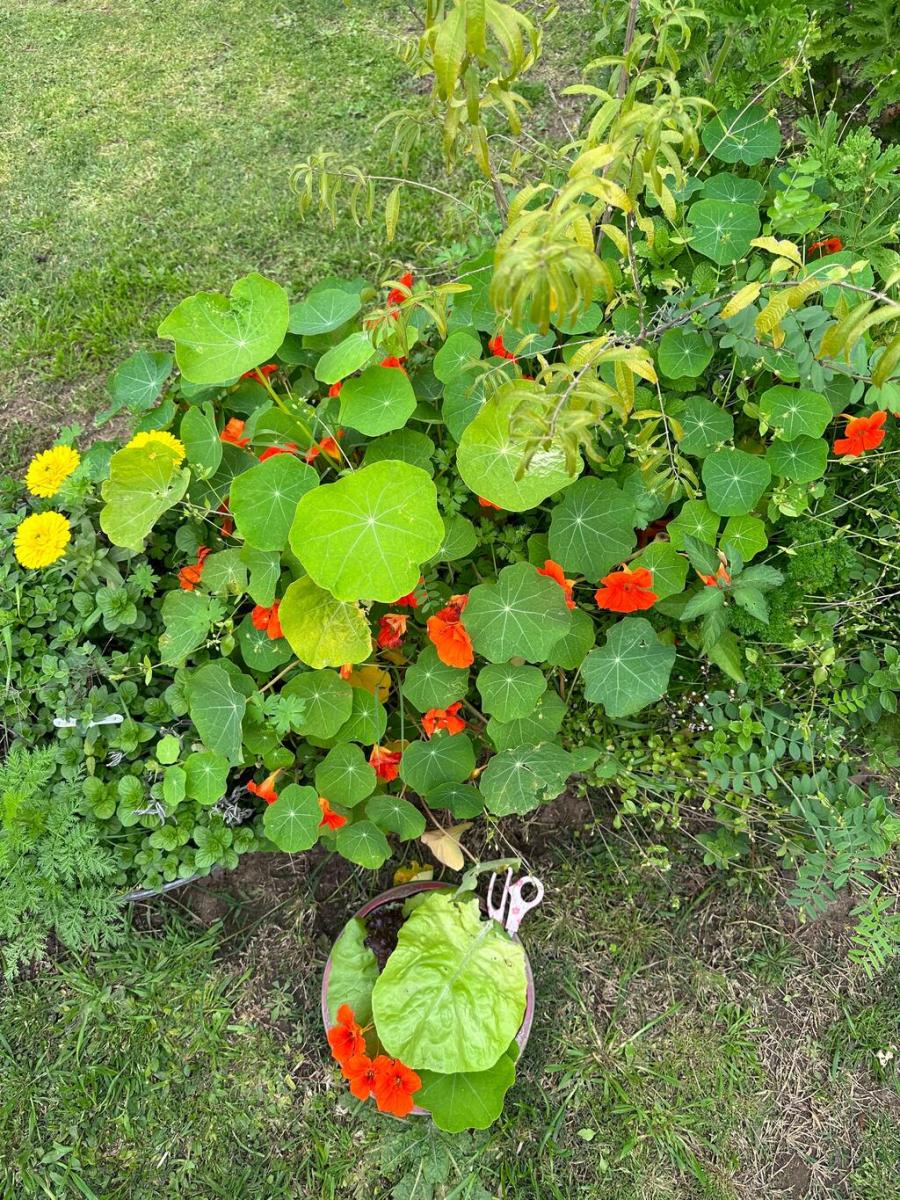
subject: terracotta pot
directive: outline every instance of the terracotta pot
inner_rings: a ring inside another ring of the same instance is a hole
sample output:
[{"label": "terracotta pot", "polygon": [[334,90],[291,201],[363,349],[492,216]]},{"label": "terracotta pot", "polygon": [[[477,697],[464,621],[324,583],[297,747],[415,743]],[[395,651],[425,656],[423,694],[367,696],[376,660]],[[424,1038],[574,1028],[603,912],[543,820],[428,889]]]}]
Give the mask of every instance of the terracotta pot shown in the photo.
[{"label": "terracotta pot", "polygon": [[[370,913],[385,905],[404,900],[409,897],[424,891],[443,890],[453,890],[446,884],[435,881],[414,881],[393,888],[381,894],[368,902],[355,913],[354,917],[364,920]],[[524,1052],[530,1035],[534,1015],[535,999],[534,981],[527,950],[524,955],[526,979],[526,1006],[523,1020],[516,1037],[519,1048],[519,1060]],[[329,1014],[327,1000],[328,986],[332,968],[332,959],[330,954],[324,970],[321,992],[321,1008],[323,1023],[326,1033],[332,1024]],[[427,1110],[414,1106],[411,1115],[422,1116],[430,1116]],[[520,941],[517,934],[513,940]]]}]

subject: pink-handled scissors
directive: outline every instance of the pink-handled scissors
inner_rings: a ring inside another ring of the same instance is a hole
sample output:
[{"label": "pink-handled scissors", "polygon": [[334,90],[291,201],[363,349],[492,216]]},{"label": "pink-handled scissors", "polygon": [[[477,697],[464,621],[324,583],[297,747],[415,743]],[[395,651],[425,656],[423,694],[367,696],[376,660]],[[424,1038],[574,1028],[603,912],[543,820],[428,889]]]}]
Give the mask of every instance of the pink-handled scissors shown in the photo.
[{"label": "pink-handled scissors", "polygon": [[[494,905],[494,886],[498,876],[492,873],[487,896],[487,907],[489,916],[505,927],[510,936],[515,936],[522,920],[526,913],[542,902],[544,891],[543,885],[536,877],[526,876],[512,883],[512,868],[508,868],[506,874],[502,895],[498,905]],[[535,895],[529,899],[523,898],[522,891],[527,887],[534,887]]]}]

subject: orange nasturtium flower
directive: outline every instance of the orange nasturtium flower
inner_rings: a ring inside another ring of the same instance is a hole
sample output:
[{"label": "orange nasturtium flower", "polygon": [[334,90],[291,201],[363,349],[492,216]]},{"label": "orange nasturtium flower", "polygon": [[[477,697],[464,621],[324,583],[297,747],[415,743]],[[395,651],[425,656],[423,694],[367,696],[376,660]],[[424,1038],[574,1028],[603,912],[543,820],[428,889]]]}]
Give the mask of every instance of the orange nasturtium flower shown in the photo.
[{"label": "orange nasturtium flower", "polygon": [[273,804],[278,798],[275,788],[275,784],[278,778],[281,773],[281,769],[275,769],[260,785],[252,781],[247,784],[247,789],[250,793],[259,797],[265,800],[267,804]]},{"label": "orange nasturtium flower", "polygon": [[343,438],[344,434],[343,429],[337,429],[335,437],[329,436],[318,442],[314,442],[304,457],[305,462],[311,463],[322,453],[336,461],[340,460],[340,451],[337,439]]},{"label": "orange nasturtium flower", "polygon": [[210,554],[210,549],[204,546],[199,546],[196,563],[181,568],[178,573],[179,585],[182,590],[193,591],[201,579],[204,560]]},{"label": "orange nasturtium flower", "polygon": [[280,601],[275,600],[270,607],[258,605],[252,610],[251,617],[252,624],[257,630],[266,631],[268,638],[274,640],[282,637],[283,633],[279,617],[279,607]]},{"label": "orange nasturtium flower", "polygon": [[387,298],[387,305],[389,309],[393,308],[401,304],[408,298],[414,281],[414,276],[410,271],[400,276],[399,283],[401,286],[390,289]]},{"label": "orange nasturtium flower", "polygon": [[658,596],[652,590],[653,577],[650,569],[640,567],[632,571],[625,565],[619,570],[601,578],[602,587],[595,592],[595,602],[600,609],[616,612],[627,613],[649,609],[656,603]]},{"label": "orange nasturtium flower", "polygon": [[329,387],[328,396],[332,398],[339,396],[343,387],[343,379],[334,383]]},{"label": "orange nasturtium flower", "polygon": [[843,249],[843,244],[840,237],[834,236],[814,242],[810,245],[807,252],[807,257],[815,251],[819,251],[824,255],[828,255],[839,252]]},{"label": "orange nasturtium flower", "polygon": [[292,442],[288,442],[284,445],[275,445],[264,450],[259,456],[259,461],[263,462],[274,456],[296,452],[298,448],[296,444]]},{"label": "orange nasturtium flower", "polygon": [[698,572],[700,578],[707,587],[719,587],[720,582],[723,587],[731,584],[731,577],[724,563],[719,565],[715,575],[706,575]]},{"label": "orange nasturtium flower", "polygon": [[255,368],[241,375],[241,380],[254,380],[258,381],[258,377],[261,375],[267,379],[278,370],[278,364],[274,363],[269,364]]},{"label": "orange nasturtium flower", "polygon": [[347,824],[347,818],[337,813],[332,809],[328,800],[324,797],[319,796],[318,802],[322,815],[322,819],[319,823],[319,827],[326,827],[332,831],[336,830]]},{"label": "orange nasturtium flower", "polygon": [[342,1065],[357,1055],[364,1054],[366,1048],[361,1026],[357,1023],[352,1009],[345,1003],[338,1008],[336,1024],[328,1030],[327,1039],[335,1060]]},{"label": "orange nasturtium flower", "polygon": [[479,506],[486,509],[490,509],[499,511],[503,511],[500,505],[498,505],[485,498],[478,496],[477,499]]},{"label": "orange nasturtium flower", "polygon": [[858,456],[869,450],[877,448],[885,438],[884,425],[888,415],[886,411],[877,411],[869,415],[850,419],[844,431],[844,437],[835,440],[833,449],[836,454],[844,456]]},{"label": "orange nasturtium flower", "polygon": [[380,365],[383,367],[400,369],[405,374],[407,373],[404,364],[405,359],[394,356],[389,356],[381,361]]},{"label": "orange nasturtium flower", "polygon": [[401,1118],[407,1116],[414,1106],[412,1095],[422,1087],[422,1081],[417,1073],[396,1059],[389,1059],[385,1056],[378,1056],[374,1062],[374,1093],[377,1106],[379,1110]]},{"label": "orange nasturtium flower", "polygon": [[505,346],[502,334],[497,333],[488,340],[488,350],[491,355],[513,361],[515,360],[515,355],[508,350]]},{"label": "orange nasturtium flower", "polygon": [[[395,608],[400,607],[409,607],[414,609],[418,608],[419,602],[414,590],[392,602],[391,607]],[[420,577],[418,586],[424,585],[424,577]]]},{"label": "orange nasturtium flower", "polygon": [[421,723],[423,730],[429,739],[437,730],[444,730],[451,736],[465,730],[467,726],[465,720],[458,716],[461,706],[461,702],[457,702],[445,708],[436,708],[430,709],[423,715]]},{"label": "orange nasturtium flower", "polygon": [[379,630],[377,636],[377,645],[381,648],[396,649],[401,645],[406,632],[408,618],[405,614],[393,613],[388,613],[379,618]]},{"label": "orange nasturtium flower", "polygon": [[573,596],[574,580],[567,579],[560,564],[551,559],[546,559],[543,568],[538,568],[537,574],[552,578],[563,590],[568,609],[574,609],[576,605]]},{"label": "orange nasturtium flower", "polygon": [[374,769],[377,777],[386,782],[390,782],[396,779],[399,773],[399,766],[402,756],[402,752],[389,750],[378,745],[374,745],[370,754],[369,763]]},{"label": "orange nasturtium flower", "polygon": [[357,1054],[342,1064],[342,1073],[349,1082],[351,1094],[361,1101],[366,1101],[374,1094],[376,1081],[379,1073],[378,1058],[374,1061],[365,1054]]},{"label": "orange nasturtium flower", "polygon": [[427,620],[427,633],[435,648],[439,659],[446,665],[462,668],[470,667],[475,659],[471,639],[461,620],[461,614],[469,597],[464,595],[451,597],[451,603]]},{"label": "orange nasturtium flower", "polygon": [[232,417],[227,422],[220,434],[220,441],[232,444],[239,447],[245,447],[251,440],[249,436],[244,436],[245,421]]}]

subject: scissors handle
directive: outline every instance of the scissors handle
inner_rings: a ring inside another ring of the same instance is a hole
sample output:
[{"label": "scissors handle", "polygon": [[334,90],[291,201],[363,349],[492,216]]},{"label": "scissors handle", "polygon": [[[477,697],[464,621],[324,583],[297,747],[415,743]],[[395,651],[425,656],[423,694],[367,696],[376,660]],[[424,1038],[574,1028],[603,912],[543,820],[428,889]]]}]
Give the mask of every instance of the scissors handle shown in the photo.
[{"label": "scissors handle", "polygon": [[[487,904],[489,916],[505,927],[510,936],[515,935],[526,913],[539,904],[543,898],[544,892],[543,884],[534,877],[526,876],[512,884],[512,870],[508,868],[499,904],[494,904],[493,893],[497,875],[492,875],[488,889]],[[535,889],[534,897],[527,900],[523,898],[522,891],[528,885]]]}]

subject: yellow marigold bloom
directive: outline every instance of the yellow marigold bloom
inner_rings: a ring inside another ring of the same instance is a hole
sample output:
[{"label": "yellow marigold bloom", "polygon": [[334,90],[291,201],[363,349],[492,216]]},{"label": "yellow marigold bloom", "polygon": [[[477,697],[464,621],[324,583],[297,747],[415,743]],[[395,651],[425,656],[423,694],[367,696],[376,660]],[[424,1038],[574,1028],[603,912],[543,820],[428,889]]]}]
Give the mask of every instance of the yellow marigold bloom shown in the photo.
[{"label": "yellow marigold bloom", "polygon": [[126,445],[125,449],[146,447],[155,443],[164,445],[178,455],[177,463],[181,462],[186,456],[186,449],[183,443],[168,431],[158,430],[159,431],[138,432]]},{"label": "yellow marigold bloom", "polygon": [[71,539],[71,530],[69,522],[61,513],[51,511],[28,516],[18,527],[15,534],[14,549],[15,555],[20,564],[29,569],[40,569],[50,565],[62,557]]},{"label": "yellow marigold bloom", "polygon": [[26,475],[26,486],[32,495],[45,498],[55,495],[64,482],[76,469],[81,461],[79,453],[70,446],[60,445],[36,455],[29,465]]}]

